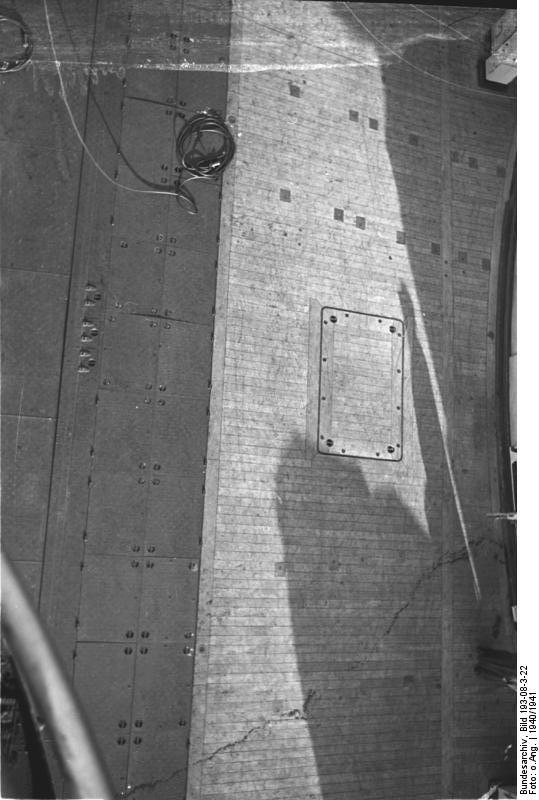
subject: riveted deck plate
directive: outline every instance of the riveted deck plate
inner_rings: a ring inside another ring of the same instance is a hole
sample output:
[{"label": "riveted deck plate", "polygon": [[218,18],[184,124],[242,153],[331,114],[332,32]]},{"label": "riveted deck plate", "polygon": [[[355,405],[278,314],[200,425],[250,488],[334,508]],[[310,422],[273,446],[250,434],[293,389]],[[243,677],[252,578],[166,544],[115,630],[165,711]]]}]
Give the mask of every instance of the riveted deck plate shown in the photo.
[{"label": "riveted deck plate", "polygon": [[[120,785],[125,785],[127,773],[130,744],[136,732],[133,728],[132,702],[137,646],[132,639],[127,639],[123,642],[78,642],[76,654],[75,689],[85,702],[85,709],[107,767],[113,780]],[[110,678],[104,681],[105,669]]]},{"label": "riveted deck plate", "polygon": [[402,458],[402,426],[403,346],[404,328],[402,321],[393,317],[379,316],[324,306],[321,311],[321,335],[318,434],[318,451],[323,454],[397,461]]}]

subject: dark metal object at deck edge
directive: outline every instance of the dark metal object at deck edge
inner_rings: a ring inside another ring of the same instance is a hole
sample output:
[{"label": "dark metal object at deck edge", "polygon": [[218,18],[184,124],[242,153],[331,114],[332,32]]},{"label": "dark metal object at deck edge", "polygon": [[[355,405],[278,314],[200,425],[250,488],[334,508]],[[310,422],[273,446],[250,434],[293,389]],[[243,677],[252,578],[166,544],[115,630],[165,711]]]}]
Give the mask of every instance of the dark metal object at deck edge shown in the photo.
[{"label": "dark metal object at deck edge", "polygon": [[64,774],[70,785],[69,790],[71,796],[81,798],[99,798],[103,800],[113,800],[115,794],[82,709],[78,701],[52,644],[23,586],[6,554],[3,550],[1,554],[2,612],[2,632],[32,704],[41,718],[40,722],[49,731]]}]

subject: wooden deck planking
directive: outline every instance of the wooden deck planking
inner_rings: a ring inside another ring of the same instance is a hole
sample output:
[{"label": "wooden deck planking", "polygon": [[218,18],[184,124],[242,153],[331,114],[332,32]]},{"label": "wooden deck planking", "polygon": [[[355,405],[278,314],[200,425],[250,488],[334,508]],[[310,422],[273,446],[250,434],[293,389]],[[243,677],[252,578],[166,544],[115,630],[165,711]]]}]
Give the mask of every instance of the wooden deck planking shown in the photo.
[{"label": "wooden deck planking", "polygon": [[[228,105],[240,137],[236,159],[225,182],[225,234],[221,241],[219,304],[224,345],[214,364],[213,437],[210,447],[216,481],[205,531],[201,601],[207,615],[198,635],[203,654],[197,656],[189,798],[331,797],[418,797],[455,786],[452,769],[442,778],[443,758],[492,760],[499,739],[489,741],[488,729],[496,715],[484,712],[489,689],[473,675],[474,650],[502,602],[503,570],[494,557],[498,543],[484,529],[490,503],[484,418],[487,401],[486,345],[489,275],[484,260],[490,257],[497,197],[503,183],[495,170],[507,164],[514,117],[508,98],[480,97],[449,89],[442,102],[439,85],[412,69],[383,66],[361,69],[245,73],[232,79]],[[332,464],[308,457],[308,312],[312,298],[325,305],[414,320],[403,341],[410,375],[405,376],[404,462],[390,465],[355,458]],[[308,51],[307,32],[322,21],[330,39],[339,38],[339,52],[372,59],[374,46],[325,4],[274,3],[266,11],[280,23],[267,29],[261,15],[236,3],[232,58],[272,60],[285,53],[285,31],[297,32],[296,59]],[[445,410],[454,402],[448,438],[467,524],[479,543],[474,549],[485,599],[478,609],[446,472],[446,491],[442,490],[444,460],[432,380],[436,374]],[[414,52],[419,68],[440,70],[439,45]],[[391,776],[381,766],[388,741],[403,763]],[[484,731],[484,743],[473,752],[465,750],[463,730]],[[416,744],[389,722],[397,710],[399,720],[419,732]],[[409,9],[398,12],[417,34],[426,22]],[[386,34],[384,12],[356,4]],[[469,791],[481,791],[483,774],[468,771]],[[479,716],[473,726],[461,712],[467,702]],[[281,716],[306,704],[305,720]],[[430,740],[437,757],[425,760],[424,736]],[[424,146],[420,152],[407,141],[412,131]],[[282,188],[290,190],[290,203],[278,199]],[[406,244],[397,244],[397,231],[406,232]],[[355,216],[365,217],[365,228],[356,228]],[[334,208],[343,210],[343,221],[334,220]],[[478,159],[477,171],[467,164],[472,155]],[[512,715],[511,697],[501,715]],[[359,112],[356,123],[348,117],[350,108]],[[442,619],[451,621],[442,637]]]}]

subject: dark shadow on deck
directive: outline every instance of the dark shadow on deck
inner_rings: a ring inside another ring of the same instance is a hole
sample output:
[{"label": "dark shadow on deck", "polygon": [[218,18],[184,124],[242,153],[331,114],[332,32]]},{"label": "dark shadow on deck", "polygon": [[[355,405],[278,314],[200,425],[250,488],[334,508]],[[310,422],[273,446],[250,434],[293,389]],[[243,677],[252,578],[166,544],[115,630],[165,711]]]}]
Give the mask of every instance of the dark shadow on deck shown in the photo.
[{"label": "dark shadow on deck", "polygon": [[[275,491],[280,499],[279,522],[286,555],[283,570],[287,576],[297,658],[304,693],[303,717],[307,719],[324,798],[393,798],[398,787],[399,799],[430,797],[438,790],[438,778],[427,767],[440,764],[440,634],[432,641],[432,607],[440,598],[443,561],[465,558],[466,552],[442,553],[440,538],[440,436],[432,434],[435,412],[433,397],[422,388],[422,418],[429,424],[419,432],[426,471],[434,477],[435,486],[426,488],[425,505],[432,541],[393,488],[371,491],[364,479],[361,460],[319,456],[314,462],[305,454],[305,440],[298,435],[283,454]],[[421,350],[415,349],[412,380],[425,382],[426,368]],[[411,319],[411,304],[404,289],[402,295],[404,319]],[[386,462],[388,469],[400,469],[398,464]],[[423,636],[432,642],[426,649]]]},{"label": "dark shadow on deck", "polygon": [[[462,535],[458,527],[443,542],[441,520],[443,457],[441,436],[425,358],[413,330],[414,308],[406,286],[400,285],[400,298],[412,351],[411,380],[421,454],[427,477],[424,501],[431,539],[393,489],[368,490],[360,460],[329,458],[309,461],[301,435],[291,441],[282,455],[276,490],[280,500],[279,517],[298,665],[302,680],[304,703],[301,715],[308,723],[324,800],[390,798],[403,800],[440,797],[442,749],[441,693],[442,622],[449,613],[457,652],[450,677],[455,693],[452,742],[445,742],[456,758],[449,768],[455,797],[484,792],[490,779],[512,780],[511,765],[503,762],[504,748],[514,740],[511,690],[488,683],[473,672],[478,646],[505,647],[508,643],[499,627],[507,605],[504,587],[494,583],[504,548],[491,538],[491,525],[473,526],[471,543],[485,597],[470,625],[452,607],[442,608],[442,574],[455,575],[453,593],[470,592],[472,577]],[[418,203],[417,189],[409,176],[412,162],[405,149],[412,145],[403,119],[431,113],[430,123],[439,125],[440,105],[425,112],[419,99],[410,107],[401,61],[382,67],[386,96],[385,136],[397,184],[407,246],[414,236],[424,237],[425,214],[440,215],[440,208]],[[407,249],[429,342],[440,344],[440,309],[432,309],[432,290],[428,293],[424,260]],[[440,43],[428,40],[402,53],[407,62],[429,65],[440,58]],[[444,402],[451,396],[457,415],[486,387],[472,375],[465,398],[451,395],[464,385],[442,387]],[[478,448],[485,447],[486,421],[472,409],[471,431]],[[448,42],[450,63],[459,64],[470,55],[459,42]],[[464,467],[458,475],[459,490],[469,491],[474,478]],[[350,25],[348,12],[335,3],[334,10]],[[432,270],[445,268],[432,252]],[[469,695],[471,719],[462,710]],[[450,498],[445,512],[455,518]],[[420,161],[415,158],[416,174],[420,178]]]}]

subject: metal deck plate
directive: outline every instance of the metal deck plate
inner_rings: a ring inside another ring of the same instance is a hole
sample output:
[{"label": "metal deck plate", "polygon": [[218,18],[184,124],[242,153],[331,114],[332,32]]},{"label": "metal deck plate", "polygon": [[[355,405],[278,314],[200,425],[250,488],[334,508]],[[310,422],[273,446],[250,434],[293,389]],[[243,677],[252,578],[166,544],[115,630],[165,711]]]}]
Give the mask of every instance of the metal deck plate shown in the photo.
[{"label": "metal deck plate", "polygon": [[[107,760],[117,792],[135,800],[179,798],[185,795],[200,561],[220,209],[220,181],[193,180],[186,184],[199,209],[193,216],[171,196],[147,193],[146,180],[165,193],[182,174],[176,155],[175,135],[196,108],[226,108],[227,74],[155,68],[154,56],[172,66],[190,47],[192,17],[213,18],[212,10],[194,5],[186,25],[184,3],[171,14],[135,3],[132,14],[110,15],[110,9],[90,3],[95,21],[95,53],[115,52],[127,69],[125,81],[115,74],[98,76],[85,117],[86,97],[82,92],[76,116],[93,157],[118,184],[116,189],[84,158],[81,189],[58,179],[58,165],[51,158],[51,190],[28,194],[27,204],[42,211],[39,249],[31,239],[17,245],[28,234],[13,216],[14,237],[9,238],[21,267],[41,269],[41,251],[53,253],[54,271],[64,274],[73,266],[62,376],[62,398],[51,495],[50,527],[42,598],[53,629]],[[29,345],[38,336],[49,354],[60,353],[64,328],[66,278],[54,276],[57,290],[41,278],[13,278],[13,291],[24,299],[31,289],[31,307],[24,309]],[[14,342],[9,392],[10,412],[16,416],[27,401],[17,367],[20,354]],[[228,24],[211,29],[212,64],[228,57]],[[42,286],[57,299],[49,331],[39,305]],[[47,364],[34,360],[38,387],[61,366],[47,357]],[[80,146],[69,128],[70,150],[68,167],[77,175]],[[31,148],[24,145],[16,168],[30,174]],[[21,443],[25,430],[14,415],[9,440]],[[12,502],[12,510],[30,490],[25,484]],[[56,407],[41,401],[38,410],[56,413]],[[55,146],[58,126],[48,123]],[[215,8],[227,24],[231,12]],[[72,373],[77,351],[82,363]],[[18,558],[34,553],[16,550]],[[40,509],[48,507],[40,492]],[[66,122],[64,108],[56,116]]]},{"label": "metal deck plate", "polygon": [[143,584],[139,618],[140,626],[148,631],[152,644],[157,641],[180,641],[192,646],[191,641],[185,641],[189,634],[194,634],[194,627],[196,623],[196,606],[198,583],[198,568],[194,561],[186,558],[155,558],[151,555],[140,561],[143,568]]},{"label": "metal deck plate", "polygon": [[64,275],[42,274],[16,268],[4,270],[2,277],[1,337],[2,345],[2,414],[10,414],[53,417],[57,413],[58,375],[61,363],[61,354],[67,298],[67,279]]},{"label": "metal deck plate", "polygon": [[87,530],[87,554],[121,554],[126,555],[139,552],[142,548],[145,536],[146,509],[148,498],[149,467],[145,461],[135,462],[131,471],[100,470],[93,476],[90,491]]},{"label": "metal deck plate", "polygon": [[2,420],[2,495],[1,500],[2,542],[8,553],[15,560],[34,560],[41,551],[45,534],[48,495],[49,489],[47,466],[50,462],[54,441],[55,424],[53,420],[29,418],[5,415]]},{"label": "metal deck plate", "polygon": [[131,557],[108,555],[88,555],[85,560],[79,617],[79,642],[119,642],[131,640],[136,636],[138,621],[142,579],[141,574],[146,562],[138,557]]},{"label": "metal deck plate", "polygon": [[155,382],[159,344],[159,320],[132,314],[112,315],[107,319],[103,338],[104,342],[102,357],[104,379],[102,381],[103,386],[126,391],[141,392],[147,391],[146,386],[152,387]]},{"label": "metal deck plate", "polygon": [[[151,98],[137,99],[130,94],[126,96],[123,112],[122,137],[122,152],[127,162],[136,165],[137,170],[146,180],[158,182],[162,176],[169,179],[171,170],[164,172],[160,171],[161,164],[169,165],[174,134],[174,118],[165,102],[166,98],[159,98],[156,102],[152,102]],[[141,187],[140,183],[123,164],[124,178],[135,180],[134,186]]]},{"label": "metal deck plate", "polygon": [[[131,640],[126,639],[124,643],[86,642],[78,643],[76,654],[75,689],[86,700],[85,707],[108,768],[115,782],[122,784],[126,781],[128,758],[131,738],[132,699],[135,669],[136,647]],[[103,680],[103,667],[106,663],[108,679]]]},{"label": "metal deck plate", "polygon": [[111,267],[108,287],[109,291],[108,301],[111,315],[118,314],[114,309],[122,309],[125,313],[152,314],[152,308],[162,311],[163,277],[165,248],[162,242],[127,240],[114,236],[111,251]]},{"label": "metal deck plate", "polygon": [[390,317],[378,316],[336,308],[324,307],[321,314],[321,338],[318,434],[318,451],[325,454],[397,461],[402,458],[403,321]]},{"label": "metal deck plate", "polygon": [[161,775],[165,778],[159,788],[159,798],[178,798],[184,796],[188,753],[188,744],[193,657],[186,653],[190,640],[185,639],[178,643],[149,643],[145,654],[137,659],[132,713],[134,722],[131,740],[132,744],[128,780],[128,785],[138,798],[147,798],[155,796],[148,785],[148,775]]},{"label": "metal deck plate", "polygon": [[161,556],[178,556],[192,558],[199,558],[203,508],[203,496],[204,474],[202,469],[193,468],[184,474],[173,468],[166,472],[160,473],[160,484],[156,486],[152,484],[149,491],[146,524],[146,541],[148,546],[154,548],[154,552]]},{"label": "metal deck plate", "polygon": [[151,398],[149,391],[140,396],[114,391],[101,391],[98,395],[96,430],[94,450],[95,465],[99,471],[115,474],[127,472],[138,477],[138,464],[147,460],[152,436],[153,414],[153,406],[143,401]]}]

